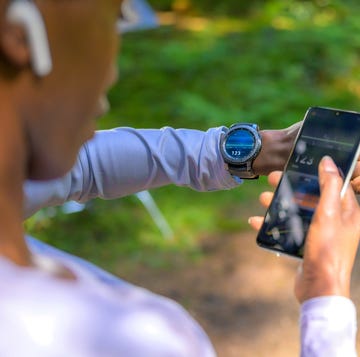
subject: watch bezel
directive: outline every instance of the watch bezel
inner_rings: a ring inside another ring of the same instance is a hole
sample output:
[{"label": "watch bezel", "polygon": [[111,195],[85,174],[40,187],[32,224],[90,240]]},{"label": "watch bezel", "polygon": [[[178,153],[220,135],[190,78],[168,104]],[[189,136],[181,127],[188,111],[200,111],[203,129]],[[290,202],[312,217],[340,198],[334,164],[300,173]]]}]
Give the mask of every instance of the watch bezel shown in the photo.
[{"label": "watch bezel", "polygon": [[[261,137],[259,133],[256,125],[248,124],[235,124],[229,128],[229,129],[222,138],[220,148],[225,162],[233,165],[244,164],[255,159],[259,153],[261,149]],[[227,140],[232,133],[240,130],[246,130],[251,134],[254,139],[254,144],[253,148],[247,156],[243,158],[234,158],[230,156],[227,152],[225,148]]]}]

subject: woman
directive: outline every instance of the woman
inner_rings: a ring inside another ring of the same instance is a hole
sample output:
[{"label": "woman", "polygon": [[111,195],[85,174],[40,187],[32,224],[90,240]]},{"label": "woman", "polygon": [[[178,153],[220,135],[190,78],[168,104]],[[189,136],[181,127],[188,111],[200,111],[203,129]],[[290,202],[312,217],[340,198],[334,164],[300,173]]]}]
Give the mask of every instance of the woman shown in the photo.
[{"label": "woman", "polygon": [[96,118],[104,112],[106,101],[105,92],[116,78],[115,57],[117,53],[118,36],[115,30],[120,0],[61,1],[0,0],[0,49],[0,86],[2,126],[0,144],[0,207],[1,211],[0,254],[0,280],[2,295],[0,302],[0,319],[2,334],[0,341],[0,356],[86,356],[143,355],[144,351],[149,351],[148,356],[167,354],[174,350],[179,355],[213,356],[213,348],[202,330],[181,307],[170,301],[136,288],[128,289],[126,283],[114,287],[102,282],[81,265],[66,257],[40,252],[31,252],[27,245],[22,226],[23,196],[22,187],[26,179],[44,180],[63,176],[73,165],[81,145],[93,136]]},{"label": "woman", "polygon": [[[121,0],[41,0],[37,1],[19,0],[0,0],[0,97],[1,101],[0,162],[0,289],[0,322],[1,326],[0,355],[5,356],[190,356],[211,356],[215,354],[209,339],[197,323],[176,303],[125,283],[102,279],[92,269],[56,251],[29,249],[22,227],[23,211],[23,185],[26,179],[46,180],[63,176],[73,166],[81,145],[94,135],[94,119],[103,113],[106,101],[105,92],[116,78],[115,59],[118,38],[114,28]],[[349,189],[346,201],[351,220],[343,221],[337,218],[336,232],[341,232],[346,225],[354,229],[347,234],[353,243],[349,249],[335,250],[329,245],[327,250],[342,261],[348,260],[344,276],[344,285],[349,282],[353,259],[351,253],[356,245],[356,221],[359,217],[359,209],[354,203],[354,196]],[[332,183],[342,180],[333,173],[330,177],[324,176],[324,193],[336,207],[338,187]],[[324,290],[319,289],[318,280],[303,280],[301,291],[311,290],[312,294],[303,294],[304,300],[324,294]],[[317,325],[311,323],[302,327],[305,334],[311,330],[313,335]],[[327,294],[343,293],[343,290],[326,289]],[[326,257],[325,261],[336,270],[339,266],[334,265],[332,260]],[[315,227],[323,228],[321,221]],[[351,314],[346,323],[352,323]],[[321,269],[321,276],[328,277]],[[351,347],[352,335],[348,338]]]}]

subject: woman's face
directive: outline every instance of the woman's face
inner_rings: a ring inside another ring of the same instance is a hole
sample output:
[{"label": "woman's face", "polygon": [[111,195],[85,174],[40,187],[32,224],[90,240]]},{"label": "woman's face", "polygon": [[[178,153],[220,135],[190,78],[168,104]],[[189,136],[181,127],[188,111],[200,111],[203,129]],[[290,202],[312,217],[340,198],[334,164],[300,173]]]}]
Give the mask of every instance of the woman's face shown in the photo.
[{"label": "woman's face", "polygon": [[37,108],[31,114],[26,116],[25,125],[29,142],[29,168],[28,177],[36,179],[45,179],[54,178],[65,174],[73,165],[81,145],[93,136],[95,128],[95,120],[104,113],[106,98],[106,92],[117,78],[116,61],[118,38],[115,26],[122,0],[78,0],[70,1],[56,0],[52,1],[44,0],[38,0],[38,4],[46,25],[53,64],[53,68],[50,74],[39,79],[34,76],[32,83],[30,107]]}]

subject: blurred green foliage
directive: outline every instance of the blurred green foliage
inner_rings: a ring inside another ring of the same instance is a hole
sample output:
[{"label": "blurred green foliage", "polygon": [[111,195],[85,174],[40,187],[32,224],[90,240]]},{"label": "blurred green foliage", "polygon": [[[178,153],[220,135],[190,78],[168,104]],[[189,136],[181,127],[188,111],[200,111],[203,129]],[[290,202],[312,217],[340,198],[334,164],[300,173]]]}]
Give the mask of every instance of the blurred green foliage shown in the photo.
[{"label": "blurred green foliage", "polygon": [[[117,126],[150,127],[174,126],[202,129],[242,121],[258,122],[261,128],[283,128],[301,119],[309,106],[327,106],[360,111],[360,20],[360,5],[355,1],[263,1],[248,1],[230,0],[214,4],[209,0],[188,1],[183,14],[172,24],[149,31],[127,34],[123,37],[119,59],[120,81],[110,92],[112,110],[101,123],[101,129]],[[164,239],[147,212],[135,196],[112,201],[95,200],[81,213],[66,215],[60,212],[54,218],[34,217],[25,223],[30,233],[61,248],[89,259],[117,273],[119,261],[156,266],[170,264],[180,256],[198,257],[201,253],[198,243],[203,236],[247,229],[247,216],[263,212],[257,203],[258,194],[267,185],[264,177],[256,182],[247,182],[238,189],[224,192],[200,193],[188,189],[171,186],[153,190],[152,195],[175,233],[173,241]],[[160,10],[172,10],[175,2],[170,0],[152,0],[151,5]],[[202,18],[188,18],[186,11]]]},{"label": "blurred green foliage", "polygon": [[174,10],[192,14],[218,17],[219,16],[233,16],[240,17],[257,15],[260,13],[271,16],[280,12],[287,12],[290,16],[309,11],[320,11],[324,9],[331,9],[346,13],[353,7],[358,5],[358,0],[250,0],[226,0],[222,1],[206,0],[149,0],[149,3],[158,10],[163,11],[170,11]]}]

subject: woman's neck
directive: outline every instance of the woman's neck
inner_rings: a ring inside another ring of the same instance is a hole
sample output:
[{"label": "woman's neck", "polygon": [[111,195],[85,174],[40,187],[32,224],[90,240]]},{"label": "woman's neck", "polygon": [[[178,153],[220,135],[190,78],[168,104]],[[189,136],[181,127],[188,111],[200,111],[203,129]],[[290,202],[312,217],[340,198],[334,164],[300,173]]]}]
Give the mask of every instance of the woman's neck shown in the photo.
[{"label": "woman's neck", "polygon": [[2,90],[0,84],[0,101],[2,104],[0,110],[0,255],[5,256],[20,265],[31,265],[30,253],[25,241],[23,227],[23,184],[25,179],[26,165],[26,142],[24,132],[23,123],[16,113],[16,106],[9,94]]}]

